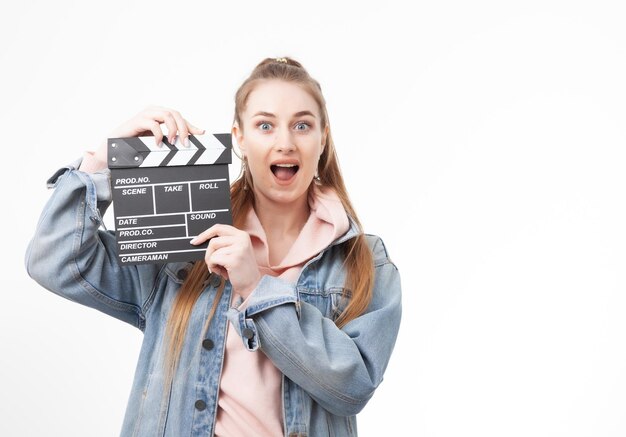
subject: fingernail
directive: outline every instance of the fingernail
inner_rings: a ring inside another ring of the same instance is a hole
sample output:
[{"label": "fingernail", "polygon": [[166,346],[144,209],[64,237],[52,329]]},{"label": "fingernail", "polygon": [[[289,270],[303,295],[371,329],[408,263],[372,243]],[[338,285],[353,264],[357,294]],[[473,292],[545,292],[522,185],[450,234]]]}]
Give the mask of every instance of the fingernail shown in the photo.
[{"label": "fingernail", "polygon": [[156,146],[160,148],[161,148],[163,144],[162,145],[162,141],[160,141],[156,143]]},{"label": "fingernail", "polygon": [[185,147],[190,147],[189,139],[188,138],[184,138],[183,143]]},{"label": "fingernail", "polygon": [[190,242],[190,244],[196,244],[197,242],[197,237],[194,237]]}]

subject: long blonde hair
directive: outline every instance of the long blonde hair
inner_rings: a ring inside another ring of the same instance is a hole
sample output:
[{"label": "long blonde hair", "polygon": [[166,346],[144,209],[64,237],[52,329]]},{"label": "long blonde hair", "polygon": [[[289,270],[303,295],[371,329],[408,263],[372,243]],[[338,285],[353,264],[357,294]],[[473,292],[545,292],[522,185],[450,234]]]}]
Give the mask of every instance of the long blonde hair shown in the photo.
[{"label": "long blonde hair", "polygon": [[[349,300],[345,308],[335,320],[337,326],[342,327],[365,311],[371,300],[372,294],[374,270],[372,254],[363,235],[362,228],[348,195],[339,166],[329,125],[326,104],[319,83],[309,75],[300,63],[290,58],[265,58],[252,72],[239,88],[235,96],[235,110],[234,121],[243,130],[240,115],[244,109],[249,95],[260,81],[274,79],[298,84],[315,99],[320,109],[322,131],[328,127],[325,146],[318,165],[319,182],[324,186],[334,188],[348,215],[356,224],[360,231],[356,237],[349,240],[344,244],[344,264],[347,274],[343,298]],[[167,347],[165,365],[166,371],[164,387],[169,388],[179,360],[191,312],[196,301],[204,289],[208,276],[207,264],[202,260],[195,263],[174,299],[167,323],[166,330]],[[233,225],[241,229],[247,213],[254,204],[253,182],[249,171],[242,171],[239,178],[233,182],[230,189],[232,205]],[[204,339],[225,285],[223,278],[216,292],[210,313],[205,323],[199,343]]]}]

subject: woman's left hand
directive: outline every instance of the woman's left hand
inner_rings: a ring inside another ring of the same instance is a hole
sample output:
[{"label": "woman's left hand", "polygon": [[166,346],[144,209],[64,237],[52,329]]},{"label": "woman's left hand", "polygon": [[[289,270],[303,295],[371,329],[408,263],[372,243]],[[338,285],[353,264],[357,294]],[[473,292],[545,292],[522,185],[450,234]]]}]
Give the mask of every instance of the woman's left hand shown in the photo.
[{"label": "woman's left hand", "polygon": [[230,225],[216,224],[200,234],[190,242],[195,245],[200,244],[210,239],[205,255],[205,261],[209,270],[218,274],[230,280],[234,291],[246,299],[261,279],[249,234]]}]

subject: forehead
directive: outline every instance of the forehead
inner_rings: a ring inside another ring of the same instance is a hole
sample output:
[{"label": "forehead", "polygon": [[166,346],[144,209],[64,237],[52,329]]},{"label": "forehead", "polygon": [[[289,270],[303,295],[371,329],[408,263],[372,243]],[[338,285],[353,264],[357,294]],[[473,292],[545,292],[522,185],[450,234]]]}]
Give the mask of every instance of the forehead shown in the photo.
[{"label": "forehead", "polygon": [[258,112],[269,112],[278,116],[288,116],[298,112],[307,110],[319,115],[319,109],[318,104],[305,88],[295,83],[278,80],[266,80],[258,83],[249,95],[246,104],[244,115],[251,116]]}]

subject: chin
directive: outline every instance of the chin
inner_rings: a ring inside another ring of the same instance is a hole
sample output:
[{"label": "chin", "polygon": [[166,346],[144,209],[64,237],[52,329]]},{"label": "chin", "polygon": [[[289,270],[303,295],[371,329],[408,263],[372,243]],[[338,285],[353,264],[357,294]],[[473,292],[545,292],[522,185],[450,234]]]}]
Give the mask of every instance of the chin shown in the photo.
[{"label": "chin", "polygon": [[295,202],[300,199],[307,193],[307,189],[303,190],[297,190],[286,192],[274,192],[272,197],[274,201],[282,203],[291,203]]},{"label": "chin", "polygon": [[285,204],[295,203],[308,193],[308,187],[299,187],[295,186],[287,188],[279,186],[277,187],[273,186],[268,190],[263,190],[262,195],[264,197],[271,201],[278,203]]}]

